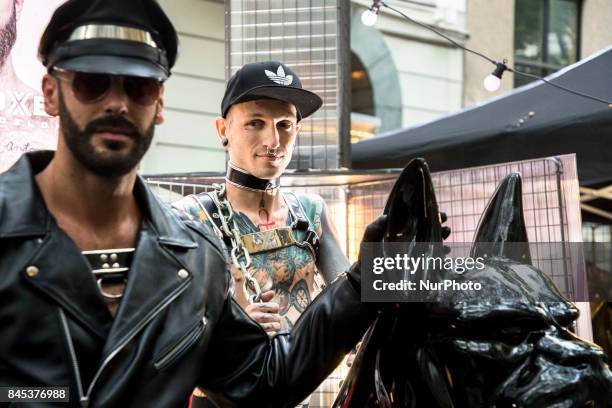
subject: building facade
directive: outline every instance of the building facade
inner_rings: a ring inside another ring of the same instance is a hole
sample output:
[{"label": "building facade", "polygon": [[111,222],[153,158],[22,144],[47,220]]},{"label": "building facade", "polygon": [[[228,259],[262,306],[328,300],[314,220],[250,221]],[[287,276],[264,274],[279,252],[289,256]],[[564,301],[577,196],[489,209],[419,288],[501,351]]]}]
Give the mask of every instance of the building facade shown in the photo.
[{"label": "building facade", "polygon": [[[520,78],[506,72],[499,90],[492,93],[483,88],[483,79],[495,69],[489,62],[455,47],[439,36],[383,7],[374,28],[361,23],[361,15],[373,2],[369,0],[350,0],[350,53],[349,57],[351,98],[350,115],[350,135],[338,135],[354,142],[401,128],[419,125],[492,98],[528,82],[528,78]],[[507,59],[509,65],[537,75],[546,75],[590,55],[612,44],[612,2],[608,0],[389,0],[385,2],[418,22],[432,26],[458,43],[479,51],[498,61]],[[178,63],[166,87],[166,123],[158,128],[154,144],[143,162],[141,171],[146,174],[176,173],[224,170],[226,157],[216,135],[214,120],[219,113],[227,73],[227,51],[232,40],[228,38],[226,2],[213,0],[159,0],[177,26],[181,45]],[[270,2],[282,7],[303,8],[302,2],[295,0],[291,2]],[[321,7],[325,0],[303,2]]]},{"label": "building facade", "polygon": [[225,169],[225,153],[216,135],[215,119],[219,114],[221,101],[225,87],[225,62],[224,1],[204,0],[160,0],[160,3],[176,26],[180,40],[179,56],[171,78],[166,82],[165,97],[165,123],[157,128],[153,143],[141,166],[141,172],[145,174],[179,173],[202,171],[220,171]]},{"label": "building facade", "polygon": [[[467,28],[469,36],[466,46],[480,51],[498,61],[507,59],[509,64],[523,71],[541,76],[545,76],[559,69],[590,56],[612,44],[612,2],[608,0],[469,0],[467,7]],[[504,74],[501,88],[493,93],[486,91],[483,86],[483,79],[493,71],[494,67],[476,56],[466,54],[464,84],[465,88],[464,103],[466,107],[485,101],[523,84],[528,83],[531,79],[508,73]]]}]

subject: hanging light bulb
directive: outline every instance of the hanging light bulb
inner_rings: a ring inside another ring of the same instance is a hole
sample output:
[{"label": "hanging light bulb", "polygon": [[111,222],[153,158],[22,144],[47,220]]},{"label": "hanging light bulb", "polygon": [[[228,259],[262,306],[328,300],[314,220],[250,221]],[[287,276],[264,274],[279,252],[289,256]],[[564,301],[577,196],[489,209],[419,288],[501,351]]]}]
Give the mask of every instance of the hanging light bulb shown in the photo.
[{"label": "hanging light bulb", "polygon": [[378,13],[381,6],[381,0],[375,0],[370,8],[367,9],[362,13],[361,18],[362,23],[367,26],[372,26],[376,25]]},{"label": "hanging light bulb", "polygon": [[484,79],[483,84],[486,90],[490,92],[494,92],[498,90],[500,88],[501,84],[501,79],[498,77],[492,74],[490,74]]},{"label": "hanging light bulb", "polygon": [[509,68],[506,66],[506,62],[504,59],[504,63],[496,63],[496,68],[493,73],[487,76],[484,80],[483,84],[486,90],[490,92],[496,91],[500,88],[501,84],[501,79],[504,72]]},{"label": "hanging light bulb", "polygon": [[367,26],[373,26],[376,24],[377,20],[377,13],[371,10],[372,9],[367,9],[362,13],[361,18],[362,23]]}]

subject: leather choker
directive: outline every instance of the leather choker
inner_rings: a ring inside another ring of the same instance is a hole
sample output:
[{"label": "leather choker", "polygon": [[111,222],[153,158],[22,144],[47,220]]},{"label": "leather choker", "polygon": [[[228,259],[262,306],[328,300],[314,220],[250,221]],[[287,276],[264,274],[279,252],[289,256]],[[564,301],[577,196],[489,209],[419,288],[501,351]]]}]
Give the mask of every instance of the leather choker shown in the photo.
[{"label": "leather choker", "polygon": [[104,298],[111,300],[120,299],[123,294],[113,294],[107,293],[104,289],[105,284],[112,283],[126,283],[127,279],[127,274],[130,268],[133,256],[135,252],[135,248],[125,248],[121,249],[98,250],[90,251],[83,251],[82,253],[88,261],[98,285],[100,291]]},{"label": "leather choker", "polygon": [[229,163],[227,173],[225,178],[227,182],[239,188],[260,192],[264,192],[276,189],[280,187],[280,177],[275,179],[268,180],[259,178],[246,172],[246,171],[235,166]]}]

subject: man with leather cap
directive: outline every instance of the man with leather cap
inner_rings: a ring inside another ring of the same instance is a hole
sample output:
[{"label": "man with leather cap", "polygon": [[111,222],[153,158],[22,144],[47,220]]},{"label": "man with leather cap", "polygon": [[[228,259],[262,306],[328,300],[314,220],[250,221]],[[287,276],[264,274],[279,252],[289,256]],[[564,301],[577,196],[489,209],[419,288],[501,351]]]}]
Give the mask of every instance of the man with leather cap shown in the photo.
[{"label": "man with leather cap", "polygon": [[[0,326],[0,387],[69,387],[69,406],[122,407],[185,407],[190,391],[199,385],[218,406],[294,407],[332,370],[361,337],[377,311],[359,301],[360,277],[356,268],[336,278],[309,307],[291,330],[270,339],[265,331],[245,313],[230,296],[229,261],[221,243],[211,228],[200,222],[192,222],[158,201],[137,174],[138,164],[150,144],[156,125],[163,121],[164,82],[169,76],[177,54],[177,34],[161,8],[154,0],[69,0],[56,11],[42,37],[39,54],[48,71],[42,83],[46,112],[61,119],[57,152],[44,151],[26,154],[0,178]],[[371,228],[371,237],[381,234]]]}]

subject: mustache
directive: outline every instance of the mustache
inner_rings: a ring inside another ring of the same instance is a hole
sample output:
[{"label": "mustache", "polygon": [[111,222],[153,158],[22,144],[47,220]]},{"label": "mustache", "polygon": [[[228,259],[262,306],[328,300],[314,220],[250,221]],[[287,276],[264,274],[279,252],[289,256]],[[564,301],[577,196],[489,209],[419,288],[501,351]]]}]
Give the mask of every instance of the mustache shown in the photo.
[{"label": "mustache", "polygon": [[258,152],[257,155],[259,156],[276,157],[283,156],[285,155],[285,151],[280,149],[278,149],[274,151],[266,151]]},{"label": "mustache", "polygon": [[132,138],[136,138],[142,135],[141,134],[137,126],[123,116],[113,115],[115,116],[108,116],[91,121],[85,128],[85,132],[89,134],[108,132],[120,132],[125,134]]}]

